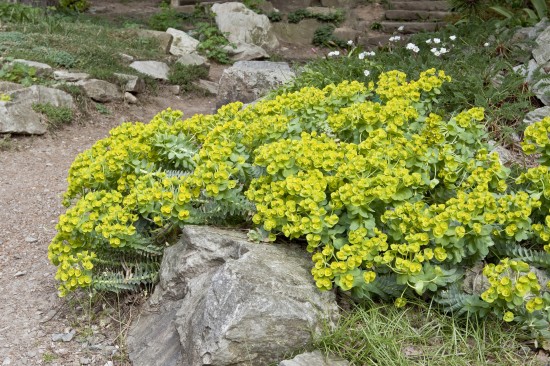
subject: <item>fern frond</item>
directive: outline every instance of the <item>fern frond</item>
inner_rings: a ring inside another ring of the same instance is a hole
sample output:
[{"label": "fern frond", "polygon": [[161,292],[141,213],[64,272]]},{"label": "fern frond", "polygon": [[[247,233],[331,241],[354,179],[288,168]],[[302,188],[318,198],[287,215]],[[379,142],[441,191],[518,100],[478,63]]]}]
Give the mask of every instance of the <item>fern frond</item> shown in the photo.
[{"label": "fern frond", "polygon": [[92,285],[95,290],[106,291],[118,293],[125,291],[138,291],[142,285],[154,284],[158,278],[158,263],[148,262],[122,266],[125,267],[118,271],[105,271],[100,274],[93,277]]},{"label": "fern frond", "polygon": [[441,291],[433,297],[434,301],[438,304],[442,306],[445,311],[454,313],[458,315],[461,315],[465,313],[478,315],[480,316],[484,316],[490,311],[490,304],[485,302],[477,295],[471,295],[464,292],[461,288],[459,284],[455,283],[447,288],[446,290]]},{"label": "fern frond", "polygon": [[532,265],[537,267],[541,267],[546,269],[550,269],[550,253],[529,249],[512,242],[500,242],[502,243],[497,243],[491,248],[491,252],[496,256],[501,257],[507,257],[524,261]]},{"label": "fern frond", "polygon": [[376,280],[364,286],[364,289],[368,292],[374,294],[383,300],[387,301],[401,296],[406,285],[397,284],[395,274],[376,276]]}]

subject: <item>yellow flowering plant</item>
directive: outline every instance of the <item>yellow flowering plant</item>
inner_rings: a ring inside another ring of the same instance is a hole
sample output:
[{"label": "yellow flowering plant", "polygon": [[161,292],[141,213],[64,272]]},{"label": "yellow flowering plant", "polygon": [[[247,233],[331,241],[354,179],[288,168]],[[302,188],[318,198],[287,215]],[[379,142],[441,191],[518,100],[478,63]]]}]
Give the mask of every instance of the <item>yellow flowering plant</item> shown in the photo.
[{"label": "yellow flowering plant", "polygon": [[[63,201],[69,209],[59,218],[58,233],[49,247],[49,258],[58,268],[61,295],[83,286],[114,291],[138,288],[141,284],[154,281],[164,243],[185,224],[226,222],[251,226],[250,238],[274,242],[280,237],[303,242],[313,259],[312,276],[320,290],[339,288],[358,297],[381,297],[403,307],[411,297],[432,297],[448,308],[495,314],[505,320],[549,322],[550,306],[546,284],[530,284],[523,292],[523,277],[507,275],[514,298],[500,292],[504,276],[493,274],[491,264],[484,273],[491,285],[483,294],[460,294],[457,285],[467,268],[481,261],[496,263],[501,259],[530,278],[521,261],[548,270],[550,260],[541,249],[548,250],[550,206],[544,190],[550,177],[547,168],[533,168],[514,180],[496,153],[490,153],[485,142],[484,109],[475,107],[450,117],[437,114],[437,97],[440,87],[451,80],[444,72],[430,68],[413,81],[400,71],[383,72],[376,83],[348,81],[321,89],[310,87],[266,99],[244,108],[242,103],[227,104],[214,115],[197,115],[184,120],[181,112],[169,110],[160,113],[148,124],[128,123],[111,130],[111,135],[78,156],[69,171],[69,186]],[[542,128],[526,129],[526,151],[543,153],[545,145]],[[518,244],[535,240],[535,247],[528,249]]]}]

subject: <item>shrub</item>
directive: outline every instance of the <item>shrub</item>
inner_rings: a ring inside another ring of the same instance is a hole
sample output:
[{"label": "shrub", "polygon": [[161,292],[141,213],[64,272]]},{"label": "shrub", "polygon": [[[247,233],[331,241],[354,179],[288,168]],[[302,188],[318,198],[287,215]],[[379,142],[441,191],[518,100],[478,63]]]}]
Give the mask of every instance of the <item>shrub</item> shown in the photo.
[{"label": "shrub", "polygon": [[178,12],[168,4],[162,3],[160,12],[154,14],[149,18],[148,22],[149,28],[160,31],[165,31],[169,28],[180,28],[181,25],[184,18],[182,14]]},{"label": "shrub", "polygon": [[19,83],[25,86],[29,86],[39,81],[39,79],[36,74],[36,69],[20,63],[5,63],[0,70],[0,80],[4,80],[12,82]]},{"label": "shrub", "polygon": [[[153,280],[166,237],[188,223],[205,223],[230,217],[257,227],[249,233],[252,239],[274,241],[280,237],[304,242],[314,261],[312,273],[319,290],[339,288],[359,298],[381,297],[402,307],[410,298],[433,298],[449,309],[485,315],[490,312],[508,321],[513,319],[536,334],[548,337],[550,298],[546,283],[534,278],[530,265],[550,269],[550,215],[549,168],[545,165],[527,170],[515,180],[496,154],[486,150],[483,108],[472,108],[445,119],[435,112],[442,86],[451,79],[443,72],[432,69],[422,72],[417,80],[408,81],[405,74],[396,70],[380,74],[377,83],[344,82],[321,89],[309,87],[243,108],[241,103],[228,104],[212,116],[196,115],[183,121],[181,113],[168,110],[157,115],[150,124],[125,124],[111,131],[111,136],[78,156],[70,169],[64,203],[69,207],[57,225],[58,234],[49,246],[49,258],[58,268],[61,295],[80,287],[114,290],[131,289]],[[488,262],[484,273],[491,285],[483,294],[466,294],[455,286],[466,269],[481,261]],[[549,117],[526,131],[525,151],[541,153],[545,162]]]}]

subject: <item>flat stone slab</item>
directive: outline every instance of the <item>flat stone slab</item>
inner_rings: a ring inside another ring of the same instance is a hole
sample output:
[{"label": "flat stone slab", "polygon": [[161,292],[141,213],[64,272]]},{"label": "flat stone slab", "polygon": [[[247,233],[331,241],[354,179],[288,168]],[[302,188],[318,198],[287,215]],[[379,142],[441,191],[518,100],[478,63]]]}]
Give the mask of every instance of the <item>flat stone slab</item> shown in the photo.
[{"label": "flat stone slab", "polygon": [[71,72],[63,70],[57,70],[53,72],[53,76],[55,80],[70,82],[77,82],[77,81],[89,79],[90,75],[86,73]]},{"label": "flat stone slab", "polygon": [[170,48],[169,52],[173,55],[177,56],[181,56],[196,52],[197,47],[200,42],[183,31],[172,28],[168,28],[166,33],[172,35],[173,39]]},{"label": "flat stone slab", "polygon": [[133,69],[143,74],[159,80],[168,80],[168,75],[170,70],[168,65],[166,63],[157,61],[134,61],[128,66]]}]

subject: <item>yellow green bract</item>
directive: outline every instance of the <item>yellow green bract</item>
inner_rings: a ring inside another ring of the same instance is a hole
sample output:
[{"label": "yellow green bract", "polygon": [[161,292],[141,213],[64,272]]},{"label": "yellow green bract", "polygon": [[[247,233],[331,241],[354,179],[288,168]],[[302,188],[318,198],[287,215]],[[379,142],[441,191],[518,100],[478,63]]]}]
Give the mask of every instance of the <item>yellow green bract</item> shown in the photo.
[{"label": "yellow green bract", "polygon": [[[535,256],[533,264],[549,269],[550,261],[542,250],[550,251],[550,173],[545,164],[524,172],[514,180],[485,142],[484,110],[475,107],[449,118],[436,114],[440,87],[451,79],[443,72],[432,69],[421,73],[417,80],[408,81],[404,73],[397,71],[384,72],[376,83],[345,82],[320,89],[309,88],[257,102],[244,108],[241,102],[226,105],[213,115],[196,115],[184,121],[180,111],[167,110],[158,114],[149,124],[126,123],[111,131],[111,135],[77,157],[69,172],[69,184],[64,203],[70,208],[59,218],[58,233],[49,247],[49,258],[58,268],[61,295],[80,287],[107,288],[114,281],[103,274],[116,267],[116,258],[122,258],[125,270],[122,282],[154,280],[143,267],[127,267],[145,258],[158,260],[164,244],[162,238],[169,229],[191,223],[208,223],[205,214],[219,213],[257,228],[249,234],[256,239],[274,241],[278,236],[305,241],[314,262],[312,274],[319,289],[327,290],[337,286],[360,297],[376,295],[389,297],[402,307],[411,295],[437,294],[461,279],[464,268],[487,258],[492,261],[511,246],[531,239],[533,252],[518,251],[518,256]],[[550,298],[546,284],[539,283],[526,262],[503,258],[499,265],[489,264],[483,272],[489,283],[476,307],[491,310],[506,321],[548,321]],[[546,156],[550,117],[529,127],[525,133],[524,151]]]}]

